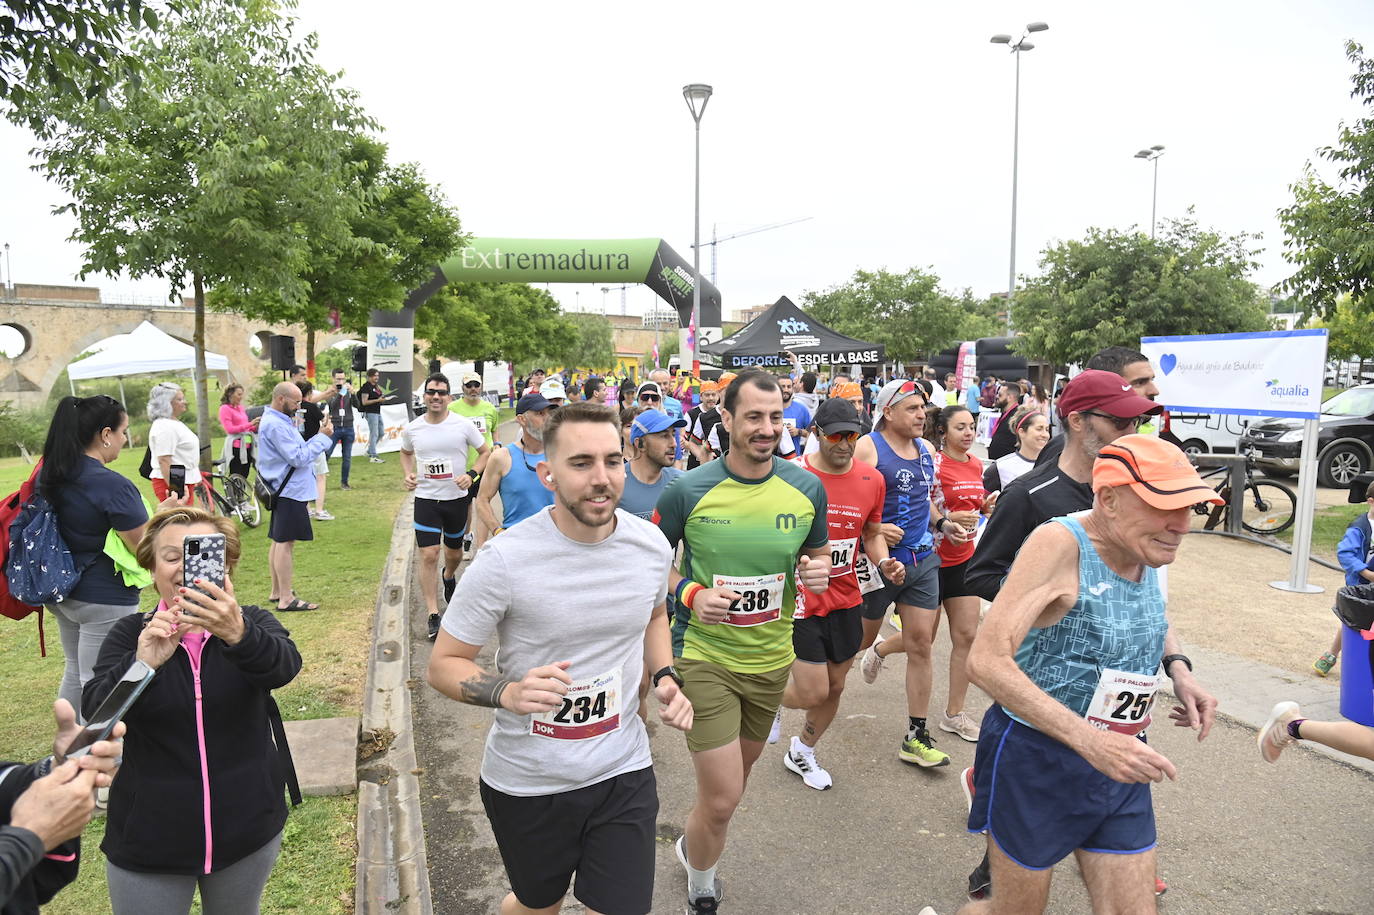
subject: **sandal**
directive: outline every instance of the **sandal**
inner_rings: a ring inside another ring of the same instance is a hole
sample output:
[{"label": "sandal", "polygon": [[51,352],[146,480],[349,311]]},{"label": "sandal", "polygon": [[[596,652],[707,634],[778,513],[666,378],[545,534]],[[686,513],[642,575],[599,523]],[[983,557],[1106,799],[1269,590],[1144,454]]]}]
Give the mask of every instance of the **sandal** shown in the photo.
[{"label": "sandal", "polygon": [[276,608],[278,612],[307,611],[319,610],[319,605],[300,600],[294,596],[290,603],[283,607]]},{"label": "sandal", "polygon": [[1312,664],[1313,668],[1317,675],[1321,677],[1326,677],[1337,663],[1337,656],[1330,652],[1325,652]]}]

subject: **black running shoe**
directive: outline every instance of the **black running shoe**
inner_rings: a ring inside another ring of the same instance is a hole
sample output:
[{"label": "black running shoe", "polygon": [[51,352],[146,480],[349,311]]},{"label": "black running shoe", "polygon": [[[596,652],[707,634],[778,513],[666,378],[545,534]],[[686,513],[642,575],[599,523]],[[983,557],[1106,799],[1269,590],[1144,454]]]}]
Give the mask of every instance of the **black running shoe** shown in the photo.
[{"label": "black running shoe", "polygon": [[427,623],[427,639],[432,642],[436,640],[440,627],[440,617],[437,613],[429,615]]},{"label": "black running shoe", "polygon": [[988,856],[985,854],[981,862],[970,874],[968,878],[968,894],[970,898],[975,900],[987,898],[991,893],[991,880]]},{"label": "black running shoe", "polygon": [[456,587],[456,578],[441,578],[444,594],[444,600],[446,605],[451,600]]}]

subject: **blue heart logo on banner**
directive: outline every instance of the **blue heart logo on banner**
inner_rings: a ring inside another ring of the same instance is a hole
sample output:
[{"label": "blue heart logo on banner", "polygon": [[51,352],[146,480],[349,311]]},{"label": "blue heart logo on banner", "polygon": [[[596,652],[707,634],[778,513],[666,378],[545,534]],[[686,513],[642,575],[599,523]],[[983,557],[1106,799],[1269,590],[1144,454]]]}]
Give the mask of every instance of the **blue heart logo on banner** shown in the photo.
[{"label": "blue heart logo on banner", "polygon": [[1166,376],[1177,366],[1177,358],[1175,354],[1169,353],[1160,357],[1160,365],[1161,369]]}]

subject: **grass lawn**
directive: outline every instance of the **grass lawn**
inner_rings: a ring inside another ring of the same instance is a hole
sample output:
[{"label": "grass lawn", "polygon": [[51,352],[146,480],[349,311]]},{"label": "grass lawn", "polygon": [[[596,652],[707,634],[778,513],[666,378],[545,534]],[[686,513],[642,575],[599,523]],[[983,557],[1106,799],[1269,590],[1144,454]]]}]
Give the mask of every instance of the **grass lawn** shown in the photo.
[{"label": "grass lawn", "polygon": [[[1312,553],[1335,562],[1337,548],[1349,525],[1355,518],[1367,511],[1367,506],[1362,503],[1318,508],[1313,518]],[[1280,535],[1280,539],[1291,545],[1293,532],[1292,528]]]},{"label": "grass lawn", "polygon": [[[295,682],[275,693],[287,720],[359,714],[379,576],[386,559],[395,512],[404,498],[398,457],[393,452],[381,465],[354,460],[348,492],[338,489],[340,460],[331,460],[325,506],[338,520],[314,523],[316,540],[296,547],[295,588],[303,598],[322,604],[319,612],[290,614],[283,618],[305,661]],[[332,913],[352,911],[356,841],[356,796],[307,799],[288,819],[284,848],[264,896],[263,912]],[[6,688],[0,694],[0,718],[9,726],[3,751],[5,758],[37,759],[49,752],[53,726],[50,710],[61,677],[63,658],[55,622],[46,622],[48,658],[39,658],[37,626],[31,618],[20,622],[0,620],[0,664]],[[87,830],[80,878],[44,910],[69,915],[108,912],[103,860],[97,851],[105,823],[98,818]],[[232,581],[241,604],[264,603],[270,586],[265,523],[256,530],[242,529],[243,557]],[[17,458],[0,459],[0,495],[15,490],[32,469]],[[130,478],[151,502],[151,485],[136,474],[142,451],[127,451],[110,467]],[[157,602],[150,590],[144,594],[145,608]]]}]

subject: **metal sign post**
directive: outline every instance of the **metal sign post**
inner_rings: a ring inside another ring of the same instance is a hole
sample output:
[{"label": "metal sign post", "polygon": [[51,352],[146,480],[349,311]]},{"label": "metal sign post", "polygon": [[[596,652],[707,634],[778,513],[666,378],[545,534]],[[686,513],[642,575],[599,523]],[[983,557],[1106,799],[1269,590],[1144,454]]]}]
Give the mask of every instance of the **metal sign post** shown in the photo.
[{"label": "metal sign post", "polygon": [[1311,536],[1313,528],[1315,510],[1316,468],[1315,462],[1320,424],[1318,420],[1310,418],[1305,420],[1300,459],[1298,496],[1289,579],[1285,581],[1271,581],[1270,586],[1276,589],[1296,593],[1316,594],[1325,591],[1323,587],[1308,582],[1308,564],[1311,552]]}]

